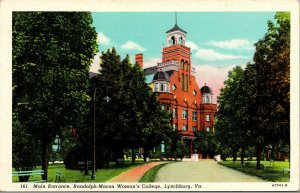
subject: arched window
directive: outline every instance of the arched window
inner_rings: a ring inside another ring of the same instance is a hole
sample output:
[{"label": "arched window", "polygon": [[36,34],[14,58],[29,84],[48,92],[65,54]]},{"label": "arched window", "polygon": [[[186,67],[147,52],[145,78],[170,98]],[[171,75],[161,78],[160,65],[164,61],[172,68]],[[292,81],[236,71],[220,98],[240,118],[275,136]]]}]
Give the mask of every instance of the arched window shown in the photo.
[{"label": "arched window", "polygon": [[181,64],[181,68],[183,71],[184,67],[184,61],[182,59]]},{"label": "arched window", "polygon": [[186,66],[186,71],[188,71],[188,64],[187,60],[185,64]]},{"label": "arched window", "polygon": [[174,45],[176,43],[175,38],[174,36],[171,37],[172,43],[171,45]]},{"label": "arched window", "polygon": [[209,132],[210,130],[209,126],[208,128],[207,126],[206,131]]},{"label": "arched window", "polygon": [[181,44],[183,44],[183,39],[184,38],[180,37],[179,42]]}]

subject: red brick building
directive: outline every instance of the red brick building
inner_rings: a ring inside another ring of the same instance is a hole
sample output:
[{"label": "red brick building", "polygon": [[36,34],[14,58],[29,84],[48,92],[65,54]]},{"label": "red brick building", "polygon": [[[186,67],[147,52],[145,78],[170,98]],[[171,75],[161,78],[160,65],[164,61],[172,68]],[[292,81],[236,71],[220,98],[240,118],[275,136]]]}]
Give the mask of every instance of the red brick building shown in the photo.
[{"label": "red brick building", "polygon": [[[185,139],[189,141],[190,145],[190,154],[192,151],[192,140],[194,137],[194,131],[203,131],[214,132],[214,116],[217,110],[217,106],[213,103],[212,98],[213,93],[210,87],[203,83],[203,87],[200,89],[196,81],[196,73],[195,69],[192,65],[191,54],[191,49],[186,46],[186,35],[187,33],[176,24],[173,28],[167,31],[167,47],[164,47],[162,51],[162,61],[155,66],[145,69],[146,79],[147,83],[151,84],[153,91],[157,93],[163,109],[173,114],[173,129],[182,134]],[[143,54],[136,54],[136,63],[142,67],[143,67]]]}]

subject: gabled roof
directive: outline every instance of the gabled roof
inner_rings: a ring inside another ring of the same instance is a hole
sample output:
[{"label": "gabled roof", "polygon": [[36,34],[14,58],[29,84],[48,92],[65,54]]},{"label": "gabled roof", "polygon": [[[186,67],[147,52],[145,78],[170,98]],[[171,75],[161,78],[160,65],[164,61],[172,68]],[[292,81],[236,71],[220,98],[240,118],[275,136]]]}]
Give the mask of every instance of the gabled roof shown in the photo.
[{"label": "gabled roof", "polygon": [[146,68],[144,69],[145,75],[155,74],[157,71],[157,66],[151,66],[153,67]]},{"label": "gabled roof", "polygon": [[182,29],[176,24],[175,25],[172,29],[171,29],[166,32],[167,33],[169,33],[175,31],[180,31],[186,34],[188,33]]}]

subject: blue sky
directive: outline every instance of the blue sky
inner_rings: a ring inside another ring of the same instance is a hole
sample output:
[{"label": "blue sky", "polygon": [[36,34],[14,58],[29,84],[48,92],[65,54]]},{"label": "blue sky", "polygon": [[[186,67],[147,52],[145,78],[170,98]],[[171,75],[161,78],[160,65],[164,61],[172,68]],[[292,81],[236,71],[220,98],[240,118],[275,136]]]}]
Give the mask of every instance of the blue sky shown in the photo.
[{"label": "blue sky", "polygon": [[[192,48],[192,65],[196,67],[198,84],[203,84],[208,81],[214,87],[220,87],[227,76],[228,71],[237,65],[245,66],[249,62],[251,62],[255,49],[253,44],[263,37],[267,30],[267,20],[274,21],[275,12],[177,12],[177,24],[187,32],[187,46]],[[93,24],[98,34],[99,46],[100,53],[114,46],[119,54],[123,57],[127,54],[132,58],[130,62],[134,63],[134,54],[143,52],[145,67],[152,66],[161,61],[161,53],[163,45],[166,45],[166,31],[172,28],[175,23],[175,12],[170,12],[93,12]],[[99,58],[100,54],[97,54],[92,71],[98,69]],[[215,88],[217,94],[219,88]]]}]

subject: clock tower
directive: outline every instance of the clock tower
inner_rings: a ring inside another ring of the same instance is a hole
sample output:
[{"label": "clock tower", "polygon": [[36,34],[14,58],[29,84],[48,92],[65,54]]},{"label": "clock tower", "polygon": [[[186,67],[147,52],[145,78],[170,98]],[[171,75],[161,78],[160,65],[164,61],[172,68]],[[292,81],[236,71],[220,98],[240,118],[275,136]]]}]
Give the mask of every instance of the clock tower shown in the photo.
[{"label": "clock tower", "polygon": [[163,48],[162,55],[162,62],[175,61],[179,63],[178,75],[178,79],[181,83],[181,90],[189,92],[188,91],[189,86],[191,83],[190,79],[191,73],[191,51],[189,47],[186,47],[186,36],[187,32],[180,28],[176,23],[173,28],[172,28],[166,32],[167,34],[167,44],[168,46]]}]

